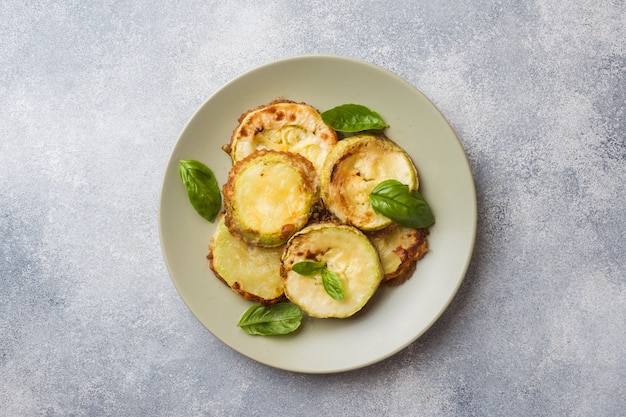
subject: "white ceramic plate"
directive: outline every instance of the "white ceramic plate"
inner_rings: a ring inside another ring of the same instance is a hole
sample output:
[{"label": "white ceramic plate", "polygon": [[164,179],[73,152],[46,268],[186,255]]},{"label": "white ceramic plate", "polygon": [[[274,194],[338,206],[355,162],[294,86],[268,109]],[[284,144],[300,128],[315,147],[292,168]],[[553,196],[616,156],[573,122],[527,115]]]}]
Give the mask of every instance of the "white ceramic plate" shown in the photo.
[{"label": "white ceramic plate", "polygon": [[[426,97],[406,81],[384,69],[358,60],[333,56],[302,56],[282,60],[259,67],[236,78],[218,91],[202,105],[184,129],[173,150],[164,175],[159,206],[159,231],[166,264],[178,292],[198,320],[217,338],[240,353],[261,363],[281,369],[307,373],[330,373],[355,369],[375,363],[394,354],[413,342],[433,324],[450,303],[465,275],[473,249],[476,227],[476,204],[474,184],[464,151],[447,121]],[[349,319],[305,319],[299,331],[291,335],[268,337],[248,335],[236,326],[241,315],[252,303],[242,299],[216,278],[207,266],[207,248],[215,226],[198,216],[189,202],[178,172],[178,160],[183,159],[198,159],[214,170],[221,187],[225,181],[232,161],[220,148],[227,143],[240,115],[247,110],[277,98],[307,102],[321,111],[346,103],[362,104],[378,112],[391,125],[385,132],[409,153],[417,166],[420,178],[420,190],[429,202],[436,218],[429,237],[430,252],[420,261],[412,278],[399,287],[382,287],[359,315]]]}]

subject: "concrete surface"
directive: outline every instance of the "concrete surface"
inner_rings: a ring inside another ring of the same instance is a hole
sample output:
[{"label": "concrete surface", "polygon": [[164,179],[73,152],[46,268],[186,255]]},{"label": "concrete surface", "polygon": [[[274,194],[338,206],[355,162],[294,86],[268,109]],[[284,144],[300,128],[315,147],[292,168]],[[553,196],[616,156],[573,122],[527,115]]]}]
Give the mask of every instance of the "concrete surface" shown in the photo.
[{"label": "concrete surface", "polygon": [[[626,414],[626,244],[626,4],[622,1],[367,1],[251,2],[217,1],[139,2],[4,2],[0,7],[0,358],[0,416],[292,416],[617,416]],[[475,179],[480,214],[474,259],[459,293],[441,319],[415,343],[386,361],[349,373],[315,376],[289,373],[259,365],[219,342],[197,322],[175,291],[162,258],[157,225],[157,204],[164,165],[181,129],[200,104],[232,77],[276,59],[315,52],[356,57],[394,71],[424,92],[450,121],[467,153]]]}]

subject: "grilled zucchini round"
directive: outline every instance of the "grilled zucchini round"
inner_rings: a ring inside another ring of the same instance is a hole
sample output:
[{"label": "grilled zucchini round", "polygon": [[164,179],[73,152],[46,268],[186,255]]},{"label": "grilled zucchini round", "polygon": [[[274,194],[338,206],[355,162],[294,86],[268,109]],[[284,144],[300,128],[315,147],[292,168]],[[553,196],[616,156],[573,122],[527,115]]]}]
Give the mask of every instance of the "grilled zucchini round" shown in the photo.
[{"label": "grilled zucchini round", "polygon": [[259,302],[263,304],[268,305],[283,299],[283,285],[280,273],[281,257],[283,250],[282,246],[274,248],[265,248],[249,245],[230,233],[224,222],[223,216],[218,223],[209,247],[210,267],[218,278],[228,285],[233,291],[246,299]]},{"label": "grilled zucchini round", "polygon": [[393,224],[384,229],[367,234],[378,251],[383,268],[384,273],[383,282],[387,285],[398,285],[403,283],[410,278],[415,269],[417,261],[423,257],[428,251],[427,237],[428,233],[428,229],[412,229]]},{"label": "grilled zucchini round", "polygon": [[312,163],[298,154],[268,150],[258,150],[234,165],[229,172],[228,179],[223,188],[226,225],[230,231],[250,244],[266,247],[274,247],[283,244],[307,223],[313,207],[317,203],[319,190],[318,180]]},{"label": "grilled zucchini round", "polygon": [[342,140],[331,150],[324,164],[321,175],[321,196],[327,209],[341,221],[354,226],[362,230],[378,230],[391,225],[391,220],[385,216],[375,213],[370,204],[369,197],[372,190],[383,180],[395,179],[409,186],[409,190],[417,190],[418,186],[417,170],[407,153],[384,135],[360,134]]},{"label": "grilled zucchini round", "polygon": [[[282,259],[281,274],[284,280],[284,290],[287,298],[312,317],[323,318],[343,318],[351,316],[363,308],[379,286],[383,273],[376,249],[364,234],[353,226],[330,223],[318,223],[306,227],[294,235],[287,243]],[[323,263],[327,269],[338,276],[344,290],[344,298],[339,301],[331,297],[325,290],[320,273],[310,276],[301,275],[293,270],[294,264],[306,261]]]},{"label": "grilled zucchini round", "polygon": [[312,162],[318,172],[319,172],[329,151],[337,142],[337,134],[333,129],[324,124],[318,111],[308,104],[282,100],[278,100],[247,112],[240,117],[239,122],[233,133],[229,144],[226,148],[234,163],[241,160],[258,149],[270,149],[300,154]]}]

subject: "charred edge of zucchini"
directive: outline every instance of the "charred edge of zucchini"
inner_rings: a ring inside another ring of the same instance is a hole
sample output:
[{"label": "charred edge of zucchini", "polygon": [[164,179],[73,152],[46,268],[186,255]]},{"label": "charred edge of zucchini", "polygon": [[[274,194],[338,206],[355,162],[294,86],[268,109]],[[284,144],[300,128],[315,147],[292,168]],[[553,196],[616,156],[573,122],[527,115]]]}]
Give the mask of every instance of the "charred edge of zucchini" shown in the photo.
[{"label": "charred edge of zucchini", "polygon": [[416,269],[418,261],[422,259],[429,251],[427,236],[430,234],[428,229],[417,229],[419,236],[417,243],[407,248],[396,249],[402,254],[394,251],[399,257],[401,261],[401,265],[393,272],[384,276],[382,283],[387,286],[398,286],[402,284],[412,277]]},{"label": "charred edge of zucchini", "polygon": [[[325,126],[321,117],[319,109],[305,102],[299,102],[283,98],[278,98],[266,104],[258,106],[248,110],[241,114],[237,120],[238,124],[232,131],[230,140],[228,144],[222,146],[222,150],[225,152],[234,160],[234,155],[231,153],[234,152],[234,142],[238,136],[248,136],[248,130],[254,131],[255,134],[264,130],[264,127],[260,126],[256,126],[252,123],[244,124],[247,118],[257,112],[266,111],[273,114],[277,112],[276,106],[282,104],[291,104],[301,106],[305,106],[309,109],[313,110],[319,117],[320,125]],[[335,144],[339,139],[338,131],[337,133],[333,128],[328,127],[328,132],[334,134]],[[319,137],[324,140],[329,139],[327,133]],[[284,117],[277,114],[276,120],[281,121]],[[295,115],[291,114],[291,121],[295,121]],[[316,134],[316,130],[312,133]]]}]

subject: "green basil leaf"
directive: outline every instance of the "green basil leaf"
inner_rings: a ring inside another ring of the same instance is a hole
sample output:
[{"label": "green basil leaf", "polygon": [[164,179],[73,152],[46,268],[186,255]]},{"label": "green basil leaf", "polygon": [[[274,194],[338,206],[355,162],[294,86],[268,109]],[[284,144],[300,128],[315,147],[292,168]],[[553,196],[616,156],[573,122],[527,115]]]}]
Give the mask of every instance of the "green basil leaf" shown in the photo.
[{"label": "green basil leaf", "polygon": [[387,217],[395,223],[405,227],[414,228],[424,228],[434,224],[435,219],[428,204],[422,195],[418,192],[414,190],[409,190],[408,186],[396,180],[386,180],[377,185],[370,194],[370,203],[374,211]]},{"label": "green basil leaf", "polygon": [[196,160],[179,160],[179,170],[180,176],[186,188],[189,199],[192,205],[199,215],[213,223],[220,211],[222,201],[220,189],[215,176],[211,170],[204,164]]},{"label": "green basil leaf", "polygon": [[322,120],[329,126],[338,131],[345,132],[356,132],[368,130],[380,130],[389,126],[379,114],[362,105],[354,104],[344,104],[321,113]]},{"label": "green basil leaf", "polygon": [[345,295],[343,284],[341,280],[338,275],[325,268],[324,267],[321,271],[322,282],[325,289],[329,296],[335,300],[340,301],[344,299]]},{"label": "green basil leaf", "polygon": [[238,322],[237,326],[243,329],[247,334],[268,336],[273,335],[281,335],[291,333],[298,329],[301,324],[303,314],[299,307],[289,302],[281,302],[269,306],[265,306],[258,304],[252,306],[246,310]]},{"label": "green basil leaf", "polygon": [[310,276],[314,275],[319,272],[325,267],[324,263],[308,261],[304,261],[296,263],[292,266],[292,270],[297,273],[304,276]]}]

